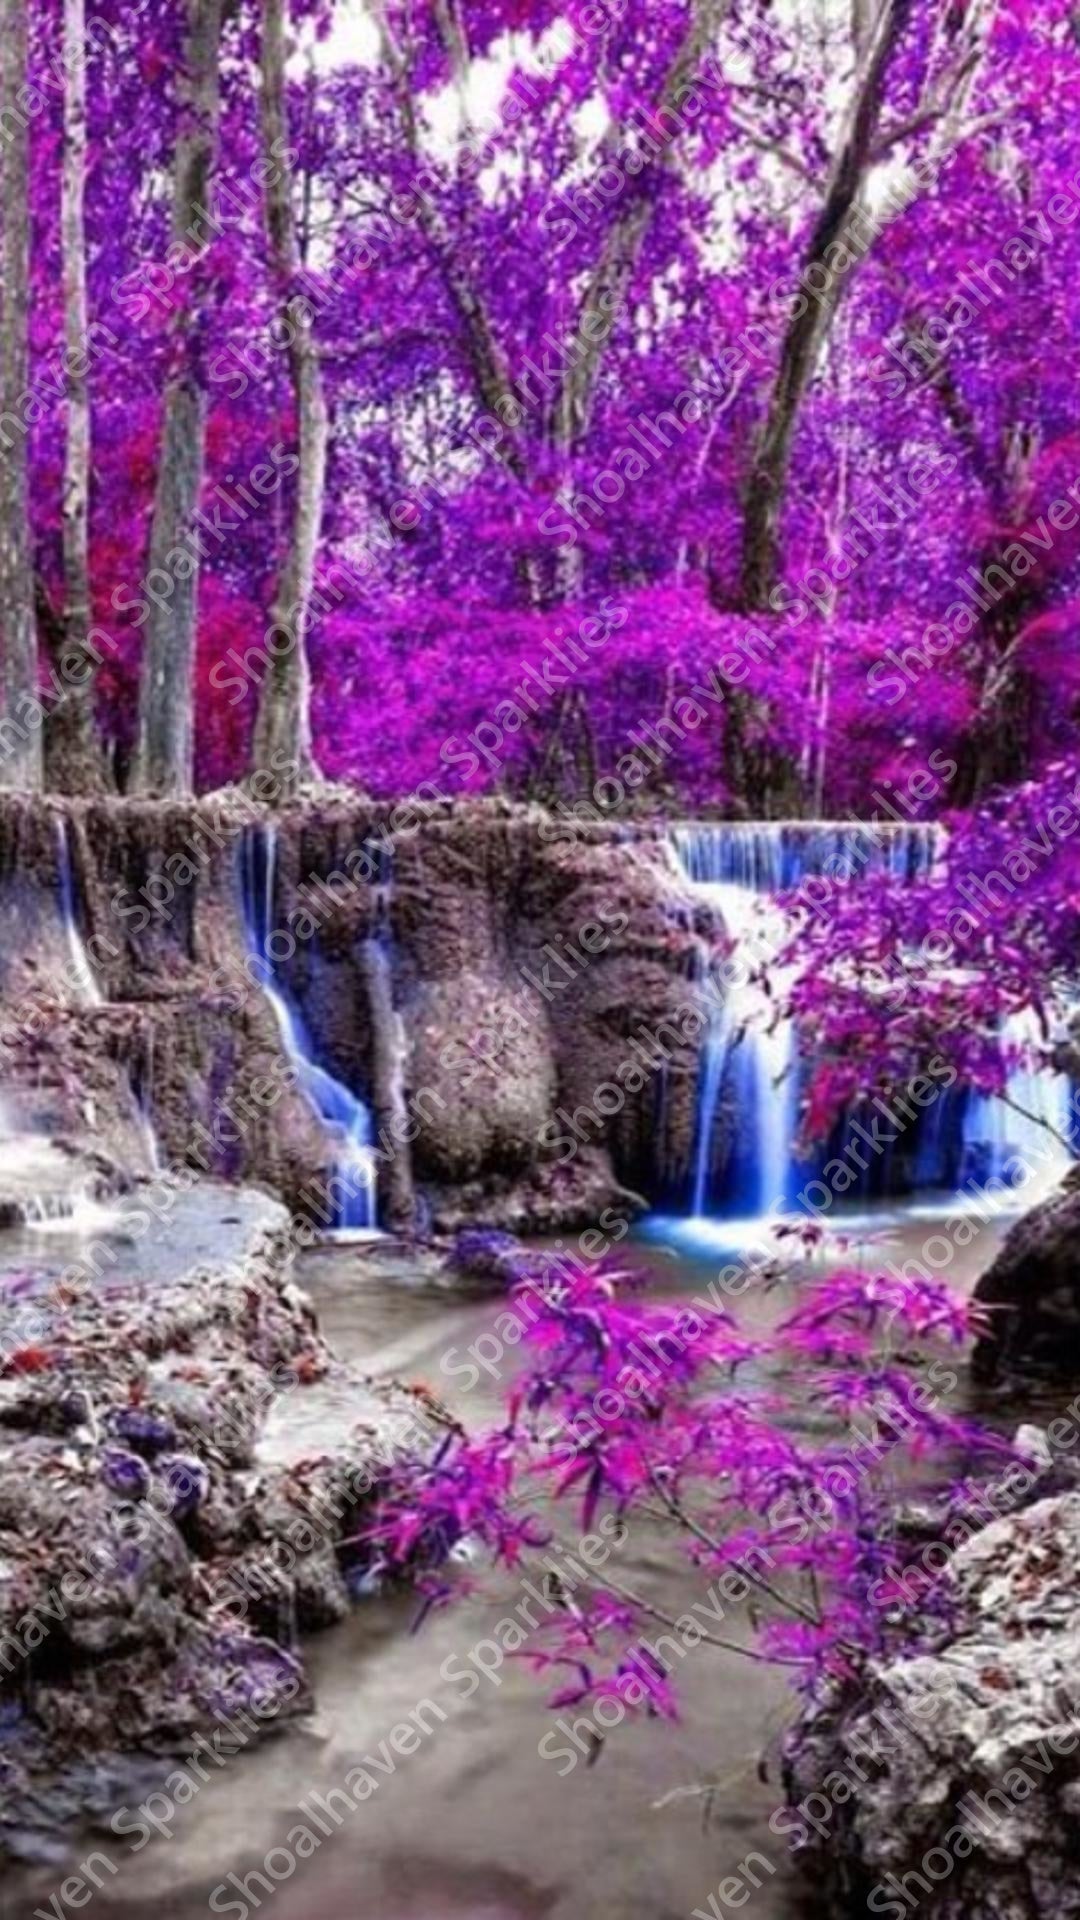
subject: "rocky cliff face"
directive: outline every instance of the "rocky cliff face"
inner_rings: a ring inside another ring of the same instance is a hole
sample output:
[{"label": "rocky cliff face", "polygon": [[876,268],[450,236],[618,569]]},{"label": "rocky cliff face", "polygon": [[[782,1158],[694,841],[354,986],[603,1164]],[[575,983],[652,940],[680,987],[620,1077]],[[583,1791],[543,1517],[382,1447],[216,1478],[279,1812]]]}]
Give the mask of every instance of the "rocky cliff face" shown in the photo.
[{"label": "rocky cliff face", "polygon": [[[400,1226],[486,1222],[533,1232],[594,1223],[605,1208],[633,1209],[625,1188],[648,1187],[659,1165],[677,1178],[690,1158],[701,1014],[692,980],[698,934],[662,830],[591,827],[570,835],[540,811],[492,801],[383,815],[360,796],[341,794],[275,815],[266,907],[274,970],[301,1012],[319,1062],[364,1097],[376,1113],[383,1217]],[[291,1205],[307,1211],[333,1169],[334,1147],[292,1078],[253,952],[244,907],[254,838],[268,823],[243,795],[229,794],[197,802],[52,802],[0,795],[0,894],[3,1087],[21,1128],[39,1123],[42,1086],[51,1088],[51,1130],[68,1137],[91,1132],[119,1164],[140,1164],[151,1126],[164,1160],[225,1178],[269,1181]],[[76,961],[64,912],[65,893],[90,966]]]},{"label": "rocky cliff face", "polygon": [[418,1177],[426,1185],[437,1223],[446,1227],[477,1219],[527,1232],[596,1221],[605,1208],[625,1205],[621,1182],[645,1186],[657,1165],[689,1157],[701,1013],[692,979],[695,946],[679,876],[663,835],[597,828],[582,837],[547,838],[551,823],[537,810],[478,807],[431,819],[395,855],[392,921],[413,1110],[424,1117],[414,1150]]}]

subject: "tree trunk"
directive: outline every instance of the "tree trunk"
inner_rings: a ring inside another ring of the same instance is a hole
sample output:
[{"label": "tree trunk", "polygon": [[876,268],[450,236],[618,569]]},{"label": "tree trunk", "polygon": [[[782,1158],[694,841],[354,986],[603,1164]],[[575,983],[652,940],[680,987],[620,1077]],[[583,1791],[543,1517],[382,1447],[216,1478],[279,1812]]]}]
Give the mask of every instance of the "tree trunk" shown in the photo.
[{"label": "tree trunk", "polygon": [[[173,368],[167,384],[148,564],[166,577],[170,589],[155,598],[147,621],[140,698],[139,729],[133,784],[137,790],[164,793],[188,793],[192,788],[194,672],[198,606],[199,545],[192,531],[202,481],[206,402],[200,360],[197,300],[198,268],[188,268],[186,297],[175,323]],[[210,236],[205,215],[217,144],[221,0],[188,0],[187,72],[182,125],[176,144],[172,225],[174,240],[205,250]],[[191,557],[180,579],[169,565],[170,555],[179,548]]]},{"label": "tree trunk", "polygon": [[286,756],[294,768],[291,785],[310,776],[314,769],[310,713],[310,674],[305,640],[323,510],[329,426],[317,345],[307,302],[291,293],[301,267],[290,172],[278,157],[289,147],[285,66],[286,0],[265,0],[262,45],[262,127],[265,159],[269,168],[266,191],[271,267],[280,284],[296,420],[298,466],[292,526],[278,576],[271,616],[273,640],[269,669],[261,691],[252,747],[253,767],[281,766]]},{"label": "tree trunk", "polygon": [[61,231],[65,340],[69,365],[62,519],[64,593],[63,644],[58,665],[63,689],[50,713],[44,738],[48,787],[67,793],[99,793],[105,790],[104,761],[95,723],[94,684],[96,661],[88,646],[91,620],[88,549],[90,446],[89,386],[85,350],[87,334],[87,296],[84,203],[87,146],[85,0],[64,0],[63,39],[65,80]]},{"label": "tree trunk", "polygon": [[805,310],[794,315],[785,335],[767,417],[751,469],[744,525],[742,561],[742,599],[747,610],[766,610],[776,578],[779,522],[787,480],[791,449],[801,401],[853,270],[830,271],[829,249],[854,237],[854,230],[861,213],[863,188],[869,169],[888,70],[913,0],[886,0],[856,87],[852,109],[800,273],[800,285],[805,289],[809,273],[816,268],[826,275],[821,294],[806,298]]},{"label": "tree trunk", "polygon": [[[646,239],[658,211],[661,195],[656,191],[629,196],[612,221],[582,299],[577,330],[586,347],[578,362],[566,368],[555,405],[553,437],[556,447],[569,451],[590,426],[600,371],[616,317],[622,309]],[[698,69],[730,10],[730,0],[693,0],[685,34],[660,89],[655,108],[657,118],[677,110],[681,93],[696,78]],[[672,163],[666,152],[657,164],[662,168]]]},{"label": "tree trunk", "polygon": [[42,739],[37,697],[37,648],[28,503],[27,437],[21,411],[28,378],[29,244],[28,183],[29,157],[28,117],[17,98],[27,83],[27,0],[0,0],[0,216],[4,228],[0,256],[0,412],[6,424],[0,434],[0,639],[3,645],[3,717],[0,726],[0,786],[39,789],[42,784]]}]

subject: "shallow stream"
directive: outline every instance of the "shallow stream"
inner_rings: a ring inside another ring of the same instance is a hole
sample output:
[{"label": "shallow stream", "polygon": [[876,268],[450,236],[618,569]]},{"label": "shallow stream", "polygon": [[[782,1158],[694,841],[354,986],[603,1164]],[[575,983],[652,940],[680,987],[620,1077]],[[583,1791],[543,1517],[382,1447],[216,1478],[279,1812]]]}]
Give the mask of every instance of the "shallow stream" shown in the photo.
[{"label": "shallow stream", "polygon": [[[474,1596],[409,1633],[416,1602],[408,1596],[367,1599],[344,1624],[309,1642],[307,1659],[318,1702],[314,1716],[216,1770],[176,1815],[175,1833],[135,1850],[106,1831],[81,1842],[76,1861],[101,1846],[116,1864],[89,1909],[102,1920],[192,1920],[208,1912],[300,1920],[688,1920],[695,1908],[724,1915],[730,1908],[709,1898],[755,1849],[769,1862],[742,1908],[757,1920],[809,1920],[815,1909],[769,1820],[780,1799],[775,1744],[791,1704],[782,1674],[702,1646],[688,1656],[679,1677],[682,1717],[678,1724],[629,1720],[609,1733],[594,1765],[577,1756],[571,1766],[543,1685],[512,1658],[466,1700],[443,1671],[455,1655],[465,1671],[472,1650],[522,1593],[509,1579],[487,1597]],[[474,1425],[496,1410],[499,1390],[486,1382],[455,1394],[470,1375],[446,1373],[501,1310],[491,1298],[467,1300],[408,1282],[408,1269],[393,1256],[337,1245],[306,1257],[299,1272],[336,1353],[359,1368],[427,1382]],[[334,1787],[426,1699],[446,1714],[410,1757],[397,1757],[375,1792],[286,1874],[290,1853],[275,1856],[281,1879],[236,1886],[307,1817],[297,1806]],[[329,1382],[288,1400],[267,1437],[267,1453],[315,1453],[339,1439],[349,1414],[349,1386]],[[621,1568],[677,1613],[705,1595],[705,1576],[665,1566],[653,1542],[640,1534],[629,1543]],[[716,1275],[719,1259],[666,1249],[661,1241],[634,1241],[627,1260],[647,1263],[664,1293],[695,1293]],[[49,1905],[64,1873],[35,1868],[9,1876],[0,1898],[4,1917],[70,1911]],[[909,1218],[883,1243],[884,1222],[862,1250],[899,1258],[915,1253],[934,1223]],[[949,1278],[969,1285],[1001,1235],[996,1224],[958,1258]],[[816,1415],[792,1393],[792,1425],[812,1427]],[[777,1312],[776,1291],[748,1305],[750,1318]],[[1005,1422],[1032,1410],[997,1407]],[[712,1795],[678,1792],[710,1783]]]}]

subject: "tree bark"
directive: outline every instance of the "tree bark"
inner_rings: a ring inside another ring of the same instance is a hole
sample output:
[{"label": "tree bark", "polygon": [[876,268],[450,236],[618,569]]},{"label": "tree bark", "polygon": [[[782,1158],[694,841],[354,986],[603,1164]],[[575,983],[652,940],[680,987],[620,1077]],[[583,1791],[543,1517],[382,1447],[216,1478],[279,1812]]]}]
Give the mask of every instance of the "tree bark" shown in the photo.
[{"label": "tree bark", "polygon": [[[855,240],[857,261],[870,249],[856,234],[857,221],[866,215],[864,185],[873,165],[915,132],[931,126],[930,155],[939,158],[983,122],[964,120],[990,38],[998,0],[971,0],[962,10],[940,0],[923,98],[882,136],[880,121],[889,66],[913,10],[913,0],[882,0],[875,20],[869,0],[854,0],[851,17],[857,72],[853,102],[800,276],[802,283],[813,266],[828,268],[828,248]],[[767,419],[754,459],[748,491],[742,554],[742,604],[748,610],[765,610],[776,579],[779,525],[799,407],[822,347],[856,269],[854,265],[842,274],[830,274],[822,297],[807,300],[807,312],[794,316],[786,332]],[[895,207],[875,224],[878,232],[900,210]]]},{"label": "tree bark", "polygon": [[[604,320],[613,321],[621,308],[657,209],[659,196],[655,188],[630,197],[611,223],[579,309],[578,332],[586,347],[579,360],[566,368],[554,410],[554,443],[569,451],[590,426],[599,376],[612,329]],[[655,108],[657,118],[676,109],[682,91],[690,84],[729,10],[729,0],[695,0],[684,37],[663,82]],[[666,152],[658,164],[669,164]]]},{"label": "tree bark", "polygon": [[[186,296],[175,323],[173,369],[166,385],[163,424],[147,569],[161,569],[172,589],[153,602],[147,621],[140,698],[139,729],[133,783],[137,790],[161,793],[189,793],[192,787],[194,670],[198,607],[199,545],[191,533],[203,475],[206,400],[199,355],[196,265],[188,267]],[[174,240],[204,251],[211,234],[204,216],[217,147],[221,0],[188,0],[187,68],[182,127],[176,142],[172,224]],[[168,562],[176,548],[191,556],[180,579]]]},{"label": "tree bark", "polygon": [[3,714],[0,729],[0,787],[41,789],[43,768],[40,714],[37,704],[37,646],[28,498],[27,437],[21,410],[28,377],[29,255],[29,120],[17,98],[27,82],[28,50],[27,0],[0,0],[0,216],[3,226],[0,295],[0,412],[5,422],[0,434],[0,636],[3,646]]},{"label": "tree bark", "polygon": [[288,646],[272,649],[269,669],[261,691],[252,747],[253,767],[281,766],[286,757],[295,767],[292,786],[314,772],[310,711],[310,673],[305,640],[323,510],[329,426],[317,345],[307,302],[290,292],[302,267],[289,169],[278,157],[288,148],[285,33],[288,0],[265,0],[261,57],[263,154],[269,168],[266,191],[267,223],[272,271],[280,283],[296,421],[298,466],[292,524],[285,556],[279,571],[271,618],[274,635],[288,635]]},{"label": "tree bark", "polygon": [[842,273],[829,270],[828,249],[851,239],[860,214],[889,66],[912,6],[912,0],[886,0],[866,54],[848,121],[799,275],[802,287],[813,269],[821,269],[827,276],[821,295],[806,298],[804,311],[796,313],[787,328],[766,420],[753,460],[747,497],[742,554],[742,597],[746,609],[766,610],[776,578],[779,525],[795,428],[803,396],[854,268]]},{"label": "tree bark", "polygon": [[88,321],[84,201],[87,154],[85,0],[63,0],[63,40],[65,81],[63,162],[61,194],[61,237],[65,340],[69,364],[62,514],[62,545],[64,585],[63,644],[57,665],[63,689],[49,714],[44,741],[47,783],[51,789],[71,793],[100,793],[106,788],[104,761],[95,721],[94,686],[96,660],[88,645],[91,620],[88,547],[89,488],[91,433],[88,372],[85,354]]}]

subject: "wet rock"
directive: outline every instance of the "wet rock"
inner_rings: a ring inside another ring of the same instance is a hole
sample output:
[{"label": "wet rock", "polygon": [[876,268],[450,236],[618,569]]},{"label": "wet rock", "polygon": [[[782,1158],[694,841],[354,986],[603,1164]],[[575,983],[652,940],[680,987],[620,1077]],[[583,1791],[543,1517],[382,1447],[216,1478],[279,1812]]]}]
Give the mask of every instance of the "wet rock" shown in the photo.
[{"label": "wet rock", "polygon": [[432,1194],[432,1223],[437,1232],[450,1235],[471,1225],[497,1224],[519,1236],[548,1237],[583,1221],[593,1223],[614,1216],[630,1219],[645,1209],[646,1200],[615,1180],[607,1153],[602,1148],[585,1148],[567,1165],[545,1164],[522,1175],[491,1173],[479,1180]]},{"label": "wet rock", "polygon": [[[394,1457],[431,1434],[418,1403],[402,1390],[386,1390],[387,1422],[377,1420],[384,1390],[370,1391],[331,1457],[255,1465],[260,1434],[290,1395],[315,1391],[332,1366],[307,1298],[290,1278],[291,1243],[285,1211],[266,1195],[207,1187],[181,1200],[166,1222],[181,1246],[140,1270],[137,1260],[79,1286],[64,1267],[0,1298],[0,1350],[34,1366],[0,1381],[0,1713],[12,1722],[0,1775],[0,1827],[25,1851],[40,1828],[70,1817],[90,1766],[116,1747],[173,1752],[202,1730],[246,1709],[257,1712],[252,1737],[310,1702],[296,1645],[299,1632],[340,1619],[350,1604],[349,1574],[366,1566],[362,1518]],[[35,1318],[35,1347],[19,1345],[13,1335],[29,1307]],[[200,1249],[219,1247],[219,1262]]]},{"label": "wet rock", "polygon": [[413,1155],[419,1177],[441,1186],[464,1183],[494,1168],[506,1174],[529,1167],[538,1158],[544,1129],[556,1105],[558,1078],[552,1038],[543,1008],[532,1009],[527,1019],[519,1003],[520,987],[484,972],[422,983],[409,1009],[409,1031],[412,1037],[410,1082],[421,1112],[430,1117],[420,1130]]},{"label": "wet rock", "polygon": [[[381,810],[365,796],[327,787],[275,814],[275,923],[300,930],[278,964],[324,1066],[366,1097],[384,1134],[380,1174],[383,1217],[406,1231],[435,1216],[493,1221],[511,1186],[515,1227],[587,1225],[624,1190],[673,1190],[689,1176],[700,1053],[692,977],[708,932],[700,906],[688,897],[662,825],[558,822],[540,808],[491,799]],[[112,1167],[149,1167],[154,1140],[165,1164],[236,1182],[266,1181],[307,1218],[326,1221],[334,1148],[297,1085],[250,954],[241,906],[247,836],[265,826],[266,812],[237,790],[192,801],[130,799],[53,804],[0,795],[0,904],[10,915],[11,966],[28,939],[66,959],[65,979],[50,964],[8,982],[21,1007],[6,1049],[7,1085],[28,1130],[76,1141],[92,1134]],[[72,970],[60,905],[57,835],[64,819],[81,930],[104,1005],[90,1005]],[[568,1152],[592,1163],[575,1177],[551,1179],[551,1165],[565,1169],[566,1119],[579,1111]]]},{"label": "wet rock", "polygon": [[988,1381],[1004,1371],[1033,1369],[1041,1372],[1070,1375],[1080,1370],[1080,1184],[1070,1175],[1060,1189],[1020,1218],[1007,1234],[997,1255],[976,1284],[975,1299],[985,1313],[986,1330],[977,1345],[972,1363],[977,1377]]},{"label": "wet rock", "polygon": [[148,1458],[176,1444],[176,1428],[166,1419],[144,1407],[138,1406],[110,1408],[106,1418],[107,1431]]},{"label": "wet rock", "polygon": [[127,1499],[144,1500],[150,1491],[151,1477],[147,1463],[137,1455],[114,1448],[104,1450],[101,1466],[102,1479],[109,1489]]},{"label": "wet rock", "polygon": [[514,1235],[497,1229],[466,1228],[456,1234],[446,1259],[447,1270],[453,1278],[488,1287],[503,1292],[528,1278],[537,1265],[535,1259]]}]

